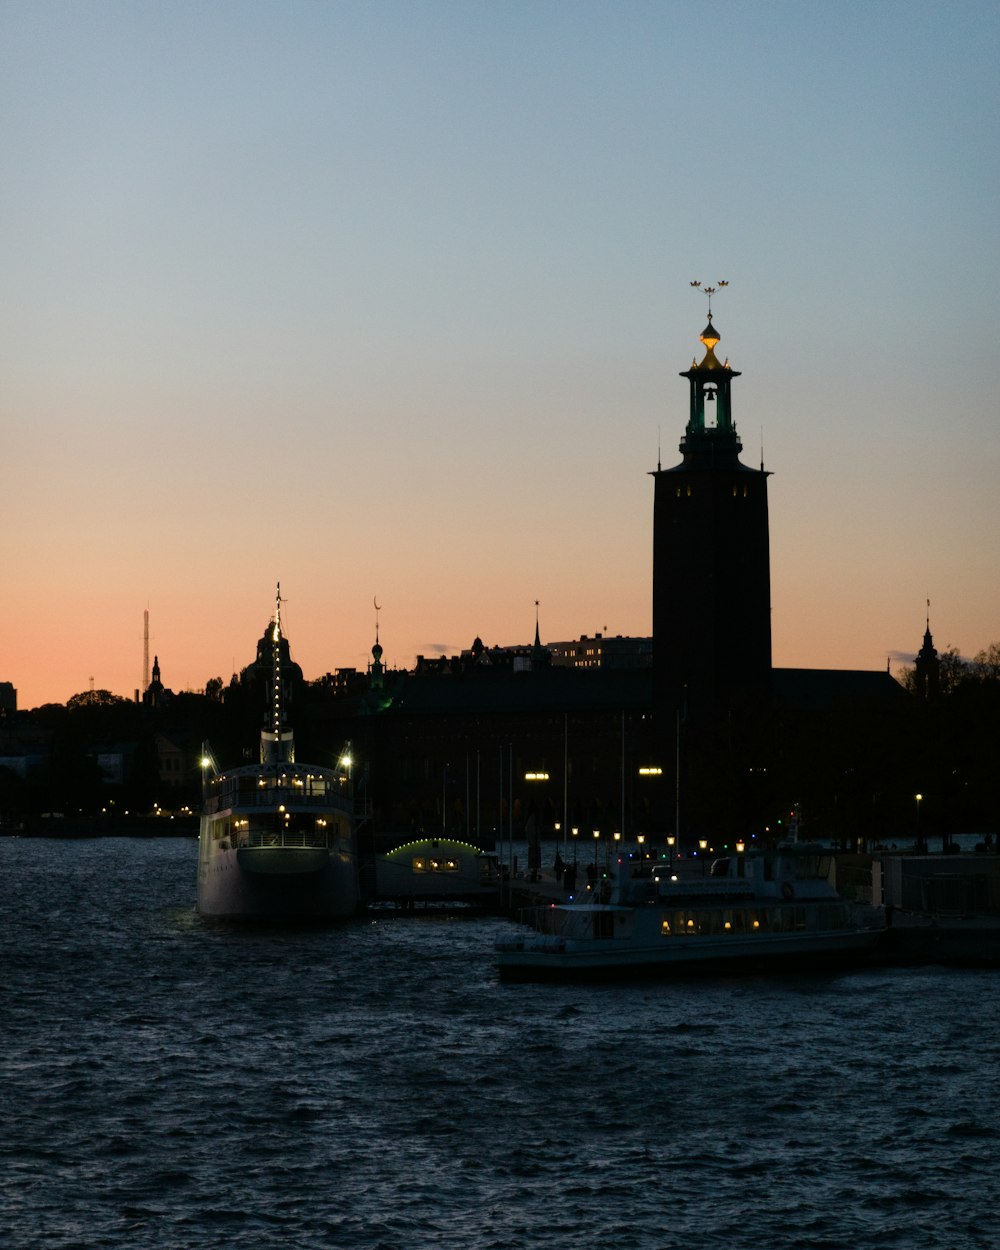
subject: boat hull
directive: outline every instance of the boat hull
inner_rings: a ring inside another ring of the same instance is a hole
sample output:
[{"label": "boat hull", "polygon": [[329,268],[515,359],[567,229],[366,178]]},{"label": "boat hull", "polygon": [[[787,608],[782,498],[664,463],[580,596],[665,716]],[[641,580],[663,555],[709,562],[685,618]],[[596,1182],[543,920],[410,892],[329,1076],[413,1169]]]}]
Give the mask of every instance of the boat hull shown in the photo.
[{"label": "boat hull", "polygon": [[531,937],[497,944],[495,957],[501,981],[609,980],[625,977],[679,977],[687,975],[726,975],[781,971],[813,971],[854,965],[866,961],[874,952],[885,931],[875,929],[812,934],[806,939],[798,935],[755,936],[744,940],[728,936],[720,939],[679,938],[666,948],[652,944],[623,947],[617,940],[574,942]]},{"label": "boat hull", "polygon": [[198,910],[203,915],[218,918],[276,923],[315,923],[345,919],[355,914],[359,904],[357,873],[353,857],[346,852],[323,848],[218,848],[199,863]]}]

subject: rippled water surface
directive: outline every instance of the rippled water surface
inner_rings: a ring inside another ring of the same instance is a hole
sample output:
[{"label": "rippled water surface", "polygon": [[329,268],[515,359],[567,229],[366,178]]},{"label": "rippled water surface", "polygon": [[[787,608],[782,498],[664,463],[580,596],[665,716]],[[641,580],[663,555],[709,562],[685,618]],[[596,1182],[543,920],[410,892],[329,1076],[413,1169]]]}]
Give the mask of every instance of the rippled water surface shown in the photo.
[{"label": "rippled water surface", "polygon": [[1000,1244],[1000,984],[994,974],[929,968],[825,976],[579,987],[498,985],[491,963],[492,940],[510,927],[504,921],[433,916],[369,919],[318,932],[255,932],[204,924],[195,914],[196,843],[192,840],[2,841],[0,845],[2,962],[0,1243],[16,1248],[169,1247],[517,1250],[526,1246],[758,1250],[782,1248],[992,1250]]}]

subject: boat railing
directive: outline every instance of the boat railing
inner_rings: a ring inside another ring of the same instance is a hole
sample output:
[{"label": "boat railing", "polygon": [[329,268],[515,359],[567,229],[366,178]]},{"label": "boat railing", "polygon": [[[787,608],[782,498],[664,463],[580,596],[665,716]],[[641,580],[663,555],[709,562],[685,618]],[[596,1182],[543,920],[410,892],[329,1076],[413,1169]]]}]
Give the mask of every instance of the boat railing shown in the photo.
[{"label": "boat railing", "polygon": [[328,848],[336,839],[336,831],[331,828],[323,830],[251,830],[241,831],[233,836],[233,845],[238,847]]},{"label": "boat railing", "polygon": [[217,792],[207,795],[206,809],[210,811],[222,811],[228,808],[251,809],[264,807],[274,809],[282,805],[290,809],[305,808],[349,811],[353,808],[349,796],[328,790],[321,792],[310,791],[302,787],[241,788],[234,785],[220,788]]}]

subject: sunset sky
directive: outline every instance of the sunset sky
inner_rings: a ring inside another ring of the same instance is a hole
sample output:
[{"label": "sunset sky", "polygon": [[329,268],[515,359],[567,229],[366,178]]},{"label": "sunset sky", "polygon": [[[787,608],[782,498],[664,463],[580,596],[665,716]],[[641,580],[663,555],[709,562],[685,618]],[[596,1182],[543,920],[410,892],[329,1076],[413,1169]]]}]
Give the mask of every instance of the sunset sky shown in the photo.
[{"label": "sunset sky", "polygon": [[970,655],[1000,638],[1000,248],[1000,8],[993,2],[634,2],[188,2],[4,0],[0,7],[0,362],[2,564],[6,604],[0,620],[0,673],[27,709],[96,686],[130,697],[141,682],[143,610],[167,687],[196,688],[251,661],[280,579],[292,652],[307,677],[368,661],[378,597],[385,662],[408,667],[416,655],[532,640],[538,599],[543,642],[595,632],[650,633],[653,468],[674,464],[688,411],[685,379],[707,311],[690,280],[731,282],[713,303],[721,355],[742,372],[732,397],[746,462],[769,468],[774,664],[879,669],[919,647],[928,596],[935,642]]}]

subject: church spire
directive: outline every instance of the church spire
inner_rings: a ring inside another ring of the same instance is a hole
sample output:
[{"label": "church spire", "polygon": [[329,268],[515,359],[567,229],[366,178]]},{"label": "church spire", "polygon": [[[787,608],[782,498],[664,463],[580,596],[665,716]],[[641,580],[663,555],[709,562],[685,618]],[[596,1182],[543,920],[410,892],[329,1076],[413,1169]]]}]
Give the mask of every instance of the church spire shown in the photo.
[{"label": "church spire", "polygon": [[915,691],[919,699],[931,700],[937,697],[940,687],[940,664],[937,651],[934,646],[929,621],[929,613],[930,599],[927,604],[926,627],[922,646],[916,657],[914,672]]},{"label": "church spire", "polygon": [[372,659],[370,670],[370,688],[374,690],[382,690],[384,683],[384,671],[382,661],[383,649],[379,640],[379,622],[378,615],[382,608],[377,602],[377,595],[372,599],[376,614],[375,625],[375,641],[371,649]]}]

